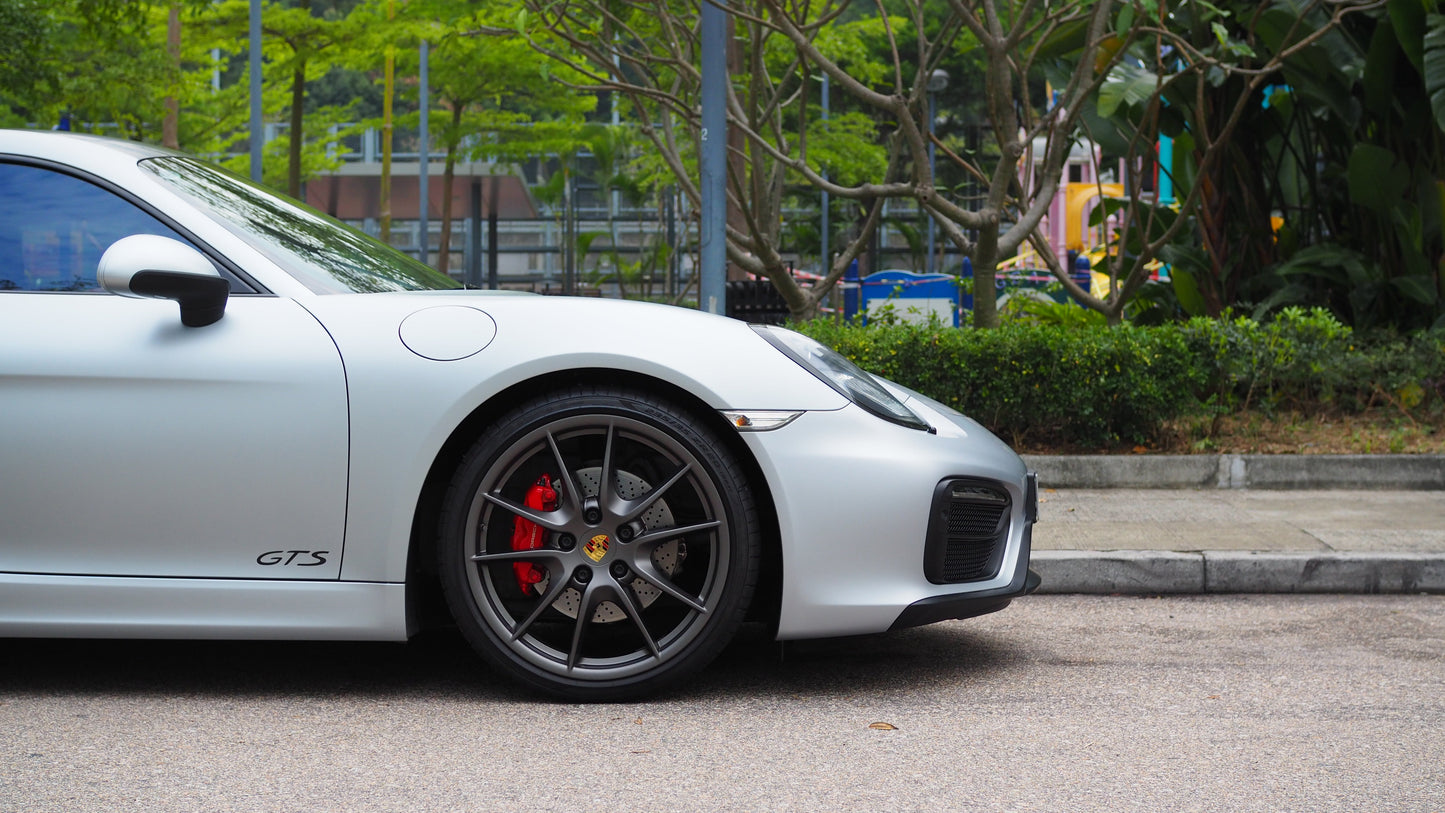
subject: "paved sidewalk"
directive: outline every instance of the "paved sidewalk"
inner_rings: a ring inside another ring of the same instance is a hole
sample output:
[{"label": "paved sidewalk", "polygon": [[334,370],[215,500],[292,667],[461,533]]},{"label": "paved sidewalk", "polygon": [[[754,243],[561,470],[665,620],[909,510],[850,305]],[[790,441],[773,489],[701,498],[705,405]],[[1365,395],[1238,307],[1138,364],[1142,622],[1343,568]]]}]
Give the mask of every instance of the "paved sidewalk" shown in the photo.
[{"label": "paved sidewalk", "polygon": [[[1214,477],[1187,489],[1167,480],[1167,470],[1187,472],[1181,479],[1196,478],[1194,470],[1239,473],[1264,470],[1258,463],[1241,464],[1238,457],[1209,456],[1180,462],[1136,457],[1106,458],[1030,458],[1030,466],[1040,472],[1040,521],[1034,530],[1033,568],[1044,578],[1041,592],[1074,593],[1330,592],[1373,593],[1445,593],[1445,490],[1402,490],[1430,488],[1437,471],[1445,471],[1442,456],[1375,457],[1358,467],[1346,458],[1321,456],[1275,456],[1264,462],[1275,488],[1261,489],[1242,477]],[[1164,488],[1140,488],[1140,477],[1172,485]],[[1328,479],[1337,487],[1304,487]],[[1061,480],[1066,486],[1083,482],[1095,487],[1055,487]],[[1098,487],[1114,481],[1123,487]]]}]

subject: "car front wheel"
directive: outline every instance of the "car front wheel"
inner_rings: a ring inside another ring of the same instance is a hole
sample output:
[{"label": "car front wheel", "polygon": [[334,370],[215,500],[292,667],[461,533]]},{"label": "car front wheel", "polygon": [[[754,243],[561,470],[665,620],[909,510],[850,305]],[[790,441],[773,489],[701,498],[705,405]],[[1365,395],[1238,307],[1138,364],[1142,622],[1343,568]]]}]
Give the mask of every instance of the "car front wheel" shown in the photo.
[{"label": "car front wheel", "polygon": [[742,619],[758,576],[758,523],[750,490],[738,464],[707,426],[666,400],[625,389],[579,388],[524,403],[493,424],[474,444],[455,473],[444,505],[439,550],[443,589],[456,621],[475,648],[500,670],[550,695],[575,700],[621,700],[652,693],[703,667],[730,641]]}]

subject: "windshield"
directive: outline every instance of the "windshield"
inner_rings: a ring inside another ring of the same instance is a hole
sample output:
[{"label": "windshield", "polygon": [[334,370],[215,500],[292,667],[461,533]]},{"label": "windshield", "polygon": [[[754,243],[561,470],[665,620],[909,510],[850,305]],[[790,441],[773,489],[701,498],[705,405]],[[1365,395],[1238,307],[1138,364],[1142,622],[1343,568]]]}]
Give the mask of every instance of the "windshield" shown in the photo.
[{"label": "windshield", "polygon": [[143,165],[156,176],[212,214],[231,231],[248,242],[316,294],[451,289],[462,285],[416,260],[357,231],[335,219],[302,204],[279,197],[231,173],[188,157],[168,156],[144,160]]}]

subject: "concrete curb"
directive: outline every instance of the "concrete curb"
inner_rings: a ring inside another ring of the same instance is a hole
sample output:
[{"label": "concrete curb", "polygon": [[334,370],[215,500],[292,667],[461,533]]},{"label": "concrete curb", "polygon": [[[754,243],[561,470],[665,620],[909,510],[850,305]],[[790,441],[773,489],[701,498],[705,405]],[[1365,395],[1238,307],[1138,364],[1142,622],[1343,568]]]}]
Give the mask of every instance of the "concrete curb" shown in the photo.
[{"label": "concrete curb", "polygon": [[1030,566],[1043,578],[1040,593],[1137,594],[1236,593],[1445,593],[1445,555],[1394,553],[1288,553],[1220,551],[1187,552],[1163,551],[1034,551]]},{"label": "concrete curb", "polygon": [[1068,456],[1027,455],[1023,458],[1030,469],[1038,473],[1042,488],[1136,488],[1159,489],[1203,488],[1405,490],[1445,490],[1445,455],[1090,455]]}]

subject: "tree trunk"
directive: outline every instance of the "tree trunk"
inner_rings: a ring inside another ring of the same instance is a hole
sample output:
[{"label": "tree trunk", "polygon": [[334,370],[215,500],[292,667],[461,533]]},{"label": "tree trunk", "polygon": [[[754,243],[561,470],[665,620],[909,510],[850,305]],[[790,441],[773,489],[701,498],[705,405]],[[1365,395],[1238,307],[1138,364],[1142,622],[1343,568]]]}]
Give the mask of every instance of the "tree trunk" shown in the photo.
[{"label": "tree trunk", "polygon": [[305,89],[306,63],[304,59],[300,59],[293,74],[289,130],[287,185],[288,194],[295,198],[299,198],[301,193],[301,157],[303,141],[303,124]]},{"label": "tree trunk", "polygon": [[[288,194],[295,198],[299,198],[301,194],[301,152],[304,139],[303,130],[305,83],[307,59],[298,52],[296,68],[293,73],[289,129],[287,187]],[[311,0],[299,0],[299,8],[309,13],[311,6]]]},{"label": "tree trunk", "polygon": [[[382,128],[382,162],[379,197],[380,211],[380,238],[383,243],[390,244],[392,220],[391,189],[393,126],[394,54],[393,46],[387,45],[385,50],[384,67],[383,123]],[[387,1],[387,20],[394,18],[394,8],[392,0]]]},{"label": "tree trunk", "polygon": [[162,146],[173,149],[179,149],[179,101],[174,92],[174,85],[178,80],[180,71],[181,37],[180,8],[178,3],[172,1],[168,10],[167,33],[167,52],[170,62],[172,88],[165,98],[164,103],[165,111],[162,123]]},{"label": "tree trunk", "polygon": [[999,230],[997,214],[993,214],[986,225],[978,230],[978,237],[974,247],[972,262],[974,272],[973,285],[973,325],[978,328],[995,328],[999,326],[996,292]]},{"label": "tree trunk", "polygon": [[[456,157],[455,137],[449,137],[442,181],[442,220],[439,238],[439,254],[436,267],[443,275],[448,274],[450,255],[450,245],[453,217],[453,191]],[[460,106],[453,107],[451,132],[452,136],[459,132],[462,115],[462,110]]]}]

